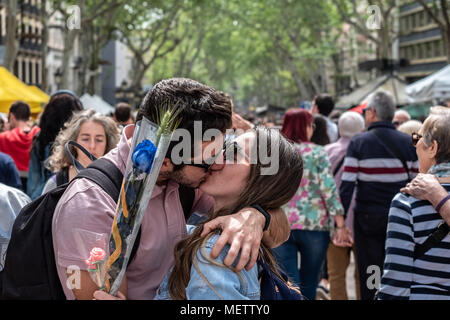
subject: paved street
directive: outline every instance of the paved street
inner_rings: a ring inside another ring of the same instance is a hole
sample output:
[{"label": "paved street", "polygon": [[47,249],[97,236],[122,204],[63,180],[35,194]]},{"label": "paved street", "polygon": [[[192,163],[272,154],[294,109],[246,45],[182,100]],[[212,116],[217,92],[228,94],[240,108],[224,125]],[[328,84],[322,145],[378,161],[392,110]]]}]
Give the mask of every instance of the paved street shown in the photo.
[{"label": "paved street", "polygon": [[351,258],[351,262],[346,274],[347,292],[349,300],[356,300],[355,283],[355,279],[354,275],[355,269],[355,261],[353,253],[352,252]]}]

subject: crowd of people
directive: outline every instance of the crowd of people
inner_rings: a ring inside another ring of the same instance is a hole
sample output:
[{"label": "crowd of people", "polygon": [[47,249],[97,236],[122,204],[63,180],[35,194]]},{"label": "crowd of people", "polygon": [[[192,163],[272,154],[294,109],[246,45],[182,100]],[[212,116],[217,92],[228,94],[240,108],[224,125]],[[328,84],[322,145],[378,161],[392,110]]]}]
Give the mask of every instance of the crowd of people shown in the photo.
[{"label": "crowd of people", "polygon": [[[21,101],[15,102],[3,122],[0,137],[0,208],[5,208],[0,215],[0,271],[5,257],[14,219],[25,205],[71,181],[55,208],[51,227],[57,275],[66,299],[261,299],[259,259],[263,259],[275,275],[290,288],[309,300],[320,299],[348,300],[346,277],[352,254],[355,260],[355,295],[357,299],[450,299],[450,238],[447,225],[450,221],[450,116],[450,108],[435,106],[423,123],[411,118],[407,112],[397,108],[389,92],[379,91],[371,95],[362,113],[334,111],[334,100],[329,94],[319,94],[313,99],[310,110],[293,108],[286,111],[280,128],[256,126],[256,120],[235,113],[230,95],[189,79],[173,78],[159,82],[149,91],[135,118],[129,105],[119,102],[112,117],[85,109],[75,94],[66,90],[55,92],[41,115],[32,121],[29,106]],[[100,290],[90,277],[84,258],[77,249],[77,239],[73,229],[109,235],[116,210],[116,199],[89,179],[72,179],[98,157],[107,159],[124,174],[136,122],[145,117],[156,123],[160,105],[175,105],[179,110],[179,128],[191,133],[192,160],[201,158],[202,164],[189,163],[173,164],[171,154],[177,143],[171,142],[140,230],[141,236],[135,258],[130,262],[117,298]],[[275,145],[279,171],[271,175],[261,174],[265,163],[251,160],[251,155],[272,152]],[[75,288],[67,286],[70,268],[75,265],[81,269],[80,285]],[[187,217],[180,202],[182,191],[192,195]],[[211,128],[223,133],[219,139],[203,140],[204,133]],[[202,136],[195,135],[195,121],[201,121]],[[227,135],[227,129],[235,129],[234,135]]]}]

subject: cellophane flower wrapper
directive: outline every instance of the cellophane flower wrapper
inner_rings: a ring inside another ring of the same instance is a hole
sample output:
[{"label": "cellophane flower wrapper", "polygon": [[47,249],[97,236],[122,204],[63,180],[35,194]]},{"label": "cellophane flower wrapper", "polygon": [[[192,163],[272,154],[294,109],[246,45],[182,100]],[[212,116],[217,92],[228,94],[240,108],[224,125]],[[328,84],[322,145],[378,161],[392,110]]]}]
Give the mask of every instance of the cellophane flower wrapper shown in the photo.
[{"label": "cellophane flower wrapper", "polygon": [[107,272],[105,281],[106,285],[106,291],[113,295],[117,294],[128,264],[133,246],[159,174],[162,164],[167,152],[171,139],[172,135],[158,133],[159,127],[144,117],[136,125],[125,172],[124,179],[118,201],[109,244],[109,249],[110,255],[106,267]]},{"label": "cellophane flower wrapper", "polygon": [[74,239],[80,256],[85,262],[86,268],[91,278],[97,285],[100,290],[104,289],[105,283],[106,265],[109,255],[109,234],[103,233],[97,233],[82,229],[76,228],[74,231]]}]

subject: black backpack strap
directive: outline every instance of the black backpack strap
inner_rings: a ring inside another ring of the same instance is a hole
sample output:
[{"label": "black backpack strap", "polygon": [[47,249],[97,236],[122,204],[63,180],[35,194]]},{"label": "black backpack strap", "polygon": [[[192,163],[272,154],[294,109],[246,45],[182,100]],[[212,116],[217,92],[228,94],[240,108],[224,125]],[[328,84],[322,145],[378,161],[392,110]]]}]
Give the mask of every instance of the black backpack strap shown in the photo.
[{"label": "black backpack strap", "polygon": [[86,178],[94,182],[100,186],[104,191],[108,193],[115,202],[118,200],[121,188],[123,177],[123,175],[119,169],[110,161],[104,158],[101,158],[91,163],[87,168],[80,171],[80,173],[73,179],[82,178]]},{"label": "black backpack strap", "polygon": [[434,247],[442,241],[447,235],[450,231],[450,227],[444,222],[442,222],[438,227],[423,243],[416,246],[414,252],[414,260],[415,260],[421,257],[430,249]]},{"label": "black backpack strap", "polygon": [[344,156],[340,161],[336,167],[333,172],[333,176],[335,176],[339,170],[340,170],[343,165],[345,158],[345,154]]},{"label": "black backpack strap", "polygon": [[409,169],[401,151],[398,148],[398,147],[393,144],[392,143],[391,139],[385,138],[378,129],[374,129],[369,132],[371,132],[380,139],[383,144],[401,161],[404,168],[407,174],[408,178],[408,180],[411,180],[410,170]]},{"label": "black backpack strap", "polygon": [[178,188],[180,200],[183,210],[186,222],[188,220],[191,215],[192,208],[194,203],[195,195],[195,189],[187,186],[179,185],[179,190]]}]

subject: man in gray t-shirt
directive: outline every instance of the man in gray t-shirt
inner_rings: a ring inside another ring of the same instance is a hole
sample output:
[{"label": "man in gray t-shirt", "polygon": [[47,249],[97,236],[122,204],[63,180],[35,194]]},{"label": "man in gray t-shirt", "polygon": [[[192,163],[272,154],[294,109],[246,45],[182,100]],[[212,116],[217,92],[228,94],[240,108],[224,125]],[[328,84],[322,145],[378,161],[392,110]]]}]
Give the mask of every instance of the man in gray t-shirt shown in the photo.
[{"label": "man in gray t-shirt", "polygon": [[24,193],[18,189],[8,186],[4,184],[0,183],[0,271],[2,271],[6,255],[6,251],[9,241],[11,234],[13,224],[15,219],[19,213],[22,208],[32,200]]}]

